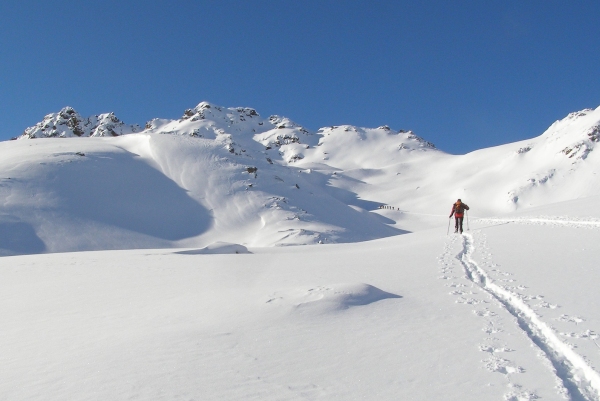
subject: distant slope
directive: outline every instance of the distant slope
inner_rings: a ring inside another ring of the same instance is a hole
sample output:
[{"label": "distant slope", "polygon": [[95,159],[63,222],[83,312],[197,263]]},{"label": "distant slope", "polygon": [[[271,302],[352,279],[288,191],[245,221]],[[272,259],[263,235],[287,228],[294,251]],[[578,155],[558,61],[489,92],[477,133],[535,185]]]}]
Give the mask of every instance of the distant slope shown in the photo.
[{"label": "distant slope", "polygon": [[[460,197],[471,206],[473,216],[488,216],[600,194],[597,178],[600,160],[595,148],[600,137],[600,108],[574,113],[552,125],[541,137],[457,156],[444,153],[411,132],[395,131],[386,126],[371,129],[348,126],[327,127],[313,132],[282,116],[262,117],[252,108],[224,108],[204,101],[177,120],[154,119],[147,123],[144,130],[123,123],[110,113],[83,119],[72,107],[50,115],[20,136],[18,141],[0,142],[0,253],[5,254],[70,251],[81,250],[203,246],[216,241],[236,242],[250,246],[262,246],[364,241],[446,223],[451,202]],[[393,205],[394,211],[377,209],[383,204]],[[35,141],[31,138],[72,138]]]},{"label": "distant slope", "polygon": [[0,143],[0,198],[3,202],[0,211],[0,246],[4,254],[69,251],[99,249],[155,248],[178,246],[200,246],[219,240],[242,243],[253,246],[360,241],[397,234],[403,232],[387,225],[376,215],[358,211],[323,192],[296,170],[281,166],[273,167],[263,158],[232,155],[220,141],[169,135],[138,134],[112,138],[77,138],[66,140],[13,141]]},{"label": "distant slope", "polygon": [[[453,156],[431,149],[429,144],[419,139],[407,144],[392,133],[385,135],[379,130],[371,132],[350,127],[338,127],[324,131],[319,147],[305,154],[298,166],[336,173],[331,182],[333,186],[354,192],[361,198],[389,204],[405,211],[444,215],[449,212],[451,203],[460,197],[474,206],[472,213],[483,216],[501,213],[599,194],[600,190],[597,175],[600,171],[600,155],[594,151],[600,139],[600,108],[574,113],[555,123],[542,135],[533,139],[480,150],[464,155]],[[409,132],[405,137],[413,137]]]}]

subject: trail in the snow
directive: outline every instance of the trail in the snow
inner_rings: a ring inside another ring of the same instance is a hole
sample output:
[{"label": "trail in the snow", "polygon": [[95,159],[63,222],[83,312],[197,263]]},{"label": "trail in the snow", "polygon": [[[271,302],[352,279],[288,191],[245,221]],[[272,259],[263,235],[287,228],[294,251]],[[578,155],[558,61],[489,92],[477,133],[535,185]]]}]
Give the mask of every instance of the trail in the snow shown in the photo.
[{"label": "trail in the snow", "polygon": [[521,224],[544,225],[564,226],[578,228],[600,228],[600,220],[592,218],[579,219],[572,217],[542,216],[538,217],[520,218],[483,218],[477,219],[477,222],[484,223],[514,223]]},{"label": "trail in the snow", "polygon": [[559,339],[552,329],[544,322],[538,316],[518,295],[494,283],[486,271],[479,266],[471,257],[475,248],[473,244],[473,238],[471,234],[463,234],[463,248],[457,256],[465,271],[467,278],[492,296],[512,315],[516,318],[519,326],[547,357],[551,361],[557,375],[568,390],[572,401],[600,401],[600,375],[579,355],[570,347]]},{"label": "trail in the snow", "polygon": [[[506,325],[512,324],[513,316],[508,313],[496,313],[491,306],[499,301],[492,302],[493,297],[483,288],[475,283],[467,270],[467,277],[454,275],[457,268],[464,273],[465,269],[461,262],[456,257],[455,245],[460,241],[462,245],[462,236],[452,235],[445,245],[443,254],[439,258],[442,275],[438,278],[448,281],[445,285],[451,289],[450,295],[456,297],[456,303],[472,307],[475,314],[485,322],[482,331],[486,334],[478,346],[480,351],[484,353],[485,357],[482,361],[486,370],[503,375],[507,386],[504,397],[505,401],[529,401],[541,398],[536,391],[531,389],[528,383],[523,383],[523,379],[519,375],[529,370],[526,366],[522,366],[520,362],[509,356],[516,351],[514,340],[510,335],[511,330],[506,331]],[[567,399],[568,390],[564,386],[559,378],[554,375],[557,393]],[[552,370],[551,362],[544,357],[545,361]]]}]

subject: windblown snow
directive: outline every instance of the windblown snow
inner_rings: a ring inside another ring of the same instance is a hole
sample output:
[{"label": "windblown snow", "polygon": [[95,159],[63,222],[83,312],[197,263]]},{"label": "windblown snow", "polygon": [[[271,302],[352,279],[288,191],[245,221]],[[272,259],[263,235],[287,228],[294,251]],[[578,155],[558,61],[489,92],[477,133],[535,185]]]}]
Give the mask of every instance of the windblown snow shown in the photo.
[{"label": "windblown snow", "polygon": [[[204,101],[177,120],[153,119],[143,127],[123,123],[112,112],[84,118],[70,106],[46,117],[14,140],[0,143],[0,319],[0,398],[10,400],[101,400],[114,399],[185,400],[402,400],[600,400],[600,298],[596,295],[600,277],[597,264],[600,254],[599,169],[600,107],[570,114],[536,138],[461,155],[447,154],[413,132],[382,127],[331,126],[312,131],[283,116],[263,117],[252,108],[224,108]],[[469,205],[464,235],[453,234],[448,214],[457,197]]]}]

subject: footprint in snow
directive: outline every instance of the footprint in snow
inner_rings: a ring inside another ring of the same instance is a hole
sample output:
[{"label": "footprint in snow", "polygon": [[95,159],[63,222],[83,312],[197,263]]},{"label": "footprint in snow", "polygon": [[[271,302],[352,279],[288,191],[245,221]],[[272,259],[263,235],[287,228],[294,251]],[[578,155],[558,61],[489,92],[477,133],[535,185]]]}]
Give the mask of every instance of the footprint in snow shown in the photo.
[{"label": "footprint in snow", "polygon": [[539,399],[541,398],[534,393],[535,392],[526,391],[512,392],[512,391],[507,394],[503,397],[507,401],[530,401]]},{"label": "footprint in snow", "polygon": [[457,300],[456,303],[472,305],[478,305],[484,303],[489,303],[489,302],[485,300],[481,300],[473,298],[461,298]]},{"label": "footprint in snow", "polygon": [[494,312],[486,309],[487,310],[475,310],[474,312],[477,316],[484,317],[493,317],[498,315]]},{"label": "footprint in snow", "polygon": [[492,272],[494,272],[499,275],[506,276],[511,276],[514,274],[507,272],[505,272],[501,270],[497,269],[492,269]]},{"label": "footprint in snow", "polygon": [[437,277],[440,279],[446,280],[450,280],[457,279],[457,277],[453,276],[449,276],[444,275]]},{"label": "footprint in snow", "polygon": [[530,288],[524,285],[518,285],[516,288],[519,290],[524,290]]},{"label": "footprint in snow", "polygon": [[468,294],[466,295],[471,295],[476,294],[472,291],[455,290],[450,292],[451,295],[463,295]]},{"label": "footprint in snow", "polygon": [[573,323],[578,324],[586,321],[585,320],[585,319],[581,317],[577,316],[571,316],[564,314],[562,314],[562,315],[554,319],[563,322]]},{"label": "footprint in snow", "polygon": [[501,328],[491,324],[483,328],[483,331],[487,334],[491,335],[492,334],[500,333],[504,331],[502,328]]},{"label": "footprint in snow", "polygon": [[466,287],[466,285],[461,283],[448,283],[450,284],[445,284],[446,286],[454,288],[459,288]]},{"label": "footprint in snow", "polygon": [[561,332],[560,335],[571,338],[584,339],[590,339],[595,340],[599,338],[600,337],[598,334],[591,330],[587,330],[579,333],[577,333],[570,332],[570,333]]},{"label": "footprint in snow", "polygon": [[493,356],[489,358],[484,360],[485,368],[492,372],[496,372],[508,375],[516,373],[524,373],[525,369],[521,367],[516,365],[510,361],[506,359]]},{"label": "footprint in snow", "polygon": [[556,304],[551,304],[547,302],[544,301],[536,305],[535,306],[539,308],[555,309],[560,308],[560,306]]},{"label": "footprint in snow", "polygon": [[544,299],[544,296],[542,295],[534,295],[532,296],[523,296],[522,299],[526,301],[535,300],[540,300]]},{"label": "footprint in snow", "polygon": [[485,352],[493,353],[508,352],[512,352],[515,351],[511,349],[506,347],[495,347],[492,345],[484,344],[480,344],[479,347],[480,351]]}]

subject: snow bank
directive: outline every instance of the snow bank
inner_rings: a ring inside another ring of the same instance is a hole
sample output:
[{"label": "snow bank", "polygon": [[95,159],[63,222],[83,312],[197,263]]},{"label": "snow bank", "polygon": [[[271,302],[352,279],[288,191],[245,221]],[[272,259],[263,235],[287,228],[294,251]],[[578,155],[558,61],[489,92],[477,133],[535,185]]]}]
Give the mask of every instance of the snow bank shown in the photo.
[{"label": "snow bank", "polygon": [[246,247],[242,245],[238,244],[234,244],[222,242],[216,242],[201,249],[196,250],[182,251],[176,253],[181,254],[190,255],[207,254],[246,254],[250,253]]}]

